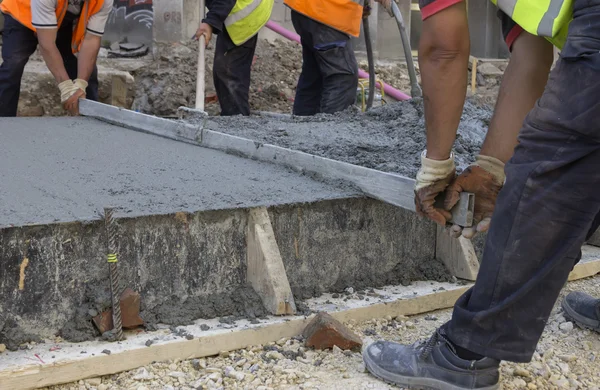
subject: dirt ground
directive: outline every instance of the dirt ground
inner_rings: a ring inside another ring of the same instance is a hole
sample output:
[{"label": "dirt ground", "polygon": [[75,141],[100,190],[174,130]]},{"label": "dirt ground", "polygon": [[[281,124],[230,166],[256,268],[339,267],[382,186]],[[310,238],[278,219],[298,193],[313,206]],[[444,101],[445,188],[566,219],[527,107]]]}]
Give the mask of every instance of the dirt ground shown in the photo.
[{"label": "dirt ground", "polygon": [[[293,389],[337,390],[356,389],[388,390],[399,389],[376,379],[366,371],[360,354],[336,349],[332,351],[316,351],[305,348],[298,339],[284,339],[269,345],[251,347],[205,359],[159,362],[128,372],[52,387],[45,390],[181,390],[204,389],[256,389],[260,390]],[[550,317],[544,333],[531,362],[526,364],[501,363],[501,388],[508,390],[562,390],[600,390],[600,366],[597,360],[600,353],[600,334],[574,326],[564,315],[558,302]],[[375,340],[384,339],[407,344],[429,337],[433,331],[451,318],[451,309],[411,317],[391,316],[360,322],[350,321],[347,325],[361,336],[365,345]],[[569,283],[562,292],[561,298],[570,291],[582,291],[600,298],[600,275],[592,278]]]},{"label": "dirt ground", "polygon": [[[188,44],[174,44],[157,48],[156,60],[147,65],[132,72],[136,80],[135,98],[132,109],[159,116],[175,116],[178,106],[194,107],[195,101],[195,93],[197,52],[195,43]],[[250,93],[251,110],[290,113],[293,105],[296,86],[301,71],[302,59],[301,47],[295,43],[280,41],[271,42],[259,40],[252,69]],[[405,63],[382,63],[375,66],[377,78],[394,87],[408,93],[411,85]],[[482,73],[478,72],[475,100],[482,103],[493,105],[496,99],[501,73],[488,71]],[[214,52],[213,47],[209,46],[206,59],[206,87],[208,99],[214,96],[214,86],[212,78],[212,68]],[[207,102],[206,111],[213,116],[221,112],[217,101]],[[506,61],[496,61],[493,70],[504,70]],[[359,59],[359,67],[368,71],[368,61]],[[469,87],[468,96],[473,95]]]}]

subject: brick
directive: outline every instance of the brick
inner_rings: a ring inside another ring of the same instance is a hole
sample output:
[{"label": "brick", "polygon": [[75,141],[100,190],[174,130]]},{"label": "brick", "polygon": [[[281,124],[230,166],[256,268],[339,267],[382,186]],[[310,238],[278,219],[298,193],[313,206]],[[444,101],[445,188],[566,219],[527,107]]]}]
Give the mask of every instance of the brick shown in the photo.
[{"label": "brick", "polygon": [[343,350],[359,350],[362,346],[362,341],[359,336],[354,333],[341,323],[326,313],[322,312],[317,314],[305,329],[302,335],[306,338],[305,345],[320,350],[333,348],[334,345]]},{"label": "brick", "polygon": [[[122,294],[120,299],[121,315],[123,328],[130,329],[135,328],[144,324],[143,319],[139,316],[141,299],[139,293],[135,292],[129,288],[126,288]],[[101,333],[103,333],[109,330],[113,329],[112,310],[110,309],[93,318],[94,323]]]}]

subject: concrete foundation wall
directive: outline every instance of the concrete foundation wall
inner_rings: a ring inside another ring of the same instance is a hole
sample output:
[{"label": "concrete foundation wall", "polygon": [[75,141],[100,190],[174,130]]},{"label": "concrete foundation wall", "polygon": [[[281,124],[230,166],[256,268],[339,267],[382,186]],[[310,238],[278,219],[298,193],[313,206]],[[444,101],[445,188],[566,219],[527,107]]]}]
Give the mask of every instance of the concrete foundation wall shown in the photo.
[{"label": "concrete foundation wall", "polygon": [[[430,223],[420,220],[411,212],[368,199],[342,199],[315,203],[271,207],[269,212],[292,289],[301,298],[350,286],[357,288],[388,283],[405,283],[423,274],[421,268],[435,268],[435,227]],[[105,259],[104,223],[99,221],[87,224],[79,222],[0,229],[0,342],[13,347],[28,340],[60,334],[71,339],[85,338],[94,332],[90,319],[92,315],[110,306],[108,266]],[[211,302],[220,299],[227,303],[212,316],[230,315],[236,304],[244,306],[235,291],[246,286],[246,230],[248,219],[248,209],[229,210],[145,217],[118,220],[119,265],[124,285],[142,293],[142,314],[146,320],[166,320],[176,323],[169,310],[180,308],[178,314],[189,319],[211,314],[209,309],[188,304],[200,296]]]}]

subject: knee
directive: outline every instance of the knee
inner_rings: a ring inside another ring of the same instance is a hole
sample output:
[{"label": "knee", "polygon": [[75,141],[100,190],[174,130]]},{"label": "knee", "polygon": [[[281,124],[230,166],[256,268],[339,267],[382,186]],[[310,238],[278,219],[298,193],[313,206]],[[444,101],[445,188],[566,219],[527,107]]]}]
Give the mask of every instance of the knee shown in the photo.
[{"label": "knee", "polygon": [[419,45],[419,60],[437,64],[442,66],[446,63],[450,63],[468,56],[470,49],[470,43],[467,18],[463,3],[460,3],[430,17],[423,22],[423,27]]}]

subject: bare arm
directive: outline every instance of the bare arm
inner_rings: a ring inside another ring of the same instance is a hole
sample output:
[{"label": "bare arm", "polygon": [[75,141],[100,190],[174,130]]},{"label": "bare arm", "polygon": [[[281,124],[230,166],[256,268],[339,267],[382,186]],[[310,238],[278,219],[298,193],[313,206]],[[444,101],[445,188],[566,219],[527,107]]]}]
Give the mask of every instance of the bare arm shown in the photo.
[{"label": "bare arm", "polygon": [[83,80],[88,81],[95,67],[98,53],[101,45],[101,36],[91,34],[87,33],[85,36],[78,55],[78,78]]},{"label": "bare arm", "polygon": [[480,154],[496,158],[505,163],[510,159],[517,144],[517,138],[525,118],[536,102],[542,96],[553,60],[553,47],[546,39],[523,32],[513,44],[511,58],[503,77],[495,109],[486,138],[482,147]]},{"label": "bare arm", "polygon": [[461,2],[446,9],[426,19],[423,24],[419,50],[419,60],[421,72],[427,136],[427,157],[436,160],[445,160],[449,158],[460,120],[466,94],[468,58],[469,60],[470,43],[465,3]]},{"label": "bare arm", "polygon": [[62,57],[56,45],[57,29],[38,29],[37,32],[40,49],[41,53],[46,64],[58,83],[65,81],[70,79],[64,65]]}]

